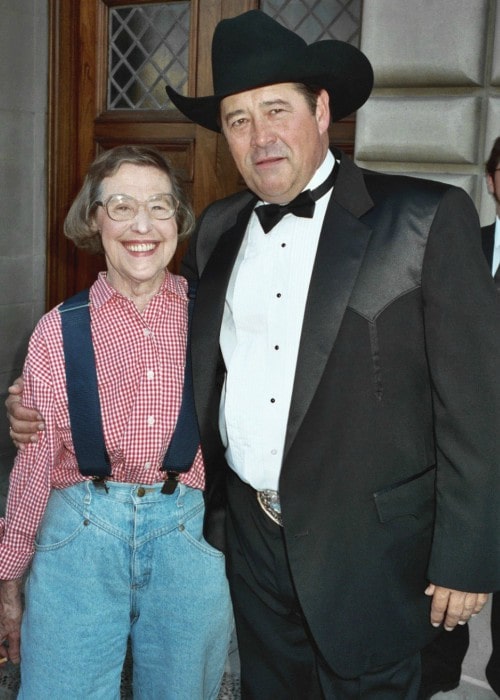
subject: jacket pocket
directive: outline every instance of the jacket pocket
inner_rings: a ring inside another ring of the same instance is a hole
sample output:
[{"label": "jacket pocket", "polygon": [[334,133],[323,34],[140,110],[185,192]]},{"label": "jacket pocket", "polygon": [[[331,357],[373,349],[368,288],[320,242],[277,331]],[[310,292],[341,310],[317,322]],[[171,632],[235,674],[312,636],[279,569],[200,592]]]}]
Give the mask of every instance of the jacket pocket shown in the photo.
[{"label": "jacket pocket", "polygon": [[373,494],[375,504],[380,522],[385,523],[399,517],[410,516],[417,518],[434,508],[435,494],[435,465],[432,465],[421,472],[405,480],[398,482],[378,491]]}]

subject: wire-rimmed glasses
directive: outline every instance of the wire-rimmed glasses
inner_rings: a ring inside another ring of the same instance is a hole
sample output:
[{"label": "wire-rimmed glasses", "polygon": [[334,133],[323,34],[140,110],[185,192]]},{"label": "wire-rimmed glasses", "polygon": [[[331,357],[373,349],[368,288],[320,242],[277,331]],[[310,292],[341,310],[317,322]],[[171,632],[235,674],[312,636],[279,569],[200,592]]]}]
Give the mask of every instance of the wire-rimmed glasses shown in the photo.
[{"label": "wire-rimmed glasses", "polygon": [[119,221],[123,222],[135,219],[139,211],[140,207],[144,207],[150,218],[158,220],[166,220],[172,218],[176,213],[180,203],[172,193],[162,193],[153,196],[144,201],[139,201],[135,198],[131,196],[123,194],[115,194],[111,195],[104,201],[96,201],[95,204],[104,208],[111,219],[115,221]]}]

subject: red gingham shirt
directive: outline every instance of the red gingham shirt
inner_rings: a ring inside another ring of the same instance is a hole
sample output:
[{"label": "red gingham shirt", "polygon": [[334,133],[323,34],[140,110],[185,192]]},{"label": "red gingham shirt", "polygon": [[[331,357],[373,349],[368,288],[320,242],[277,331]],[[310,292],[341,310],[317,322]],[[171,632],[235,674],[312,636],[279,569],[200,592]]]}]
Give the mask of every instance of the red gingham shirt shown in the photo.
[{"label": "red gingham shirt", "polygon": [[[184,372],[187,323],[187,284],[184,278],[167,273],[161,288],[141,314],[132,301],[117,292],[108,284],[105,273],[101,273],[90,289],[90,310],[105,442],[111,462],[112,481],[151,484],[162,481],[162,460],[173,433],[181,401]],[[12,471],[5,519],[0,519],[0,579],[7,580],[20,577],[29,565],[34,549],[34,540],[52,488],[61,489],[85,480],[79,472],[74,452],[69,420],[60,317],[58,310],[54,308],[39,321],[31,338],[24,369],[23,405],[37,407],[44,419],[45,431],[39,433],[37,443],[28,445],[18,454]],[[204,467],[199,447],[192,468],[180,477],[183,482],[194,488],[204,489]]]}]

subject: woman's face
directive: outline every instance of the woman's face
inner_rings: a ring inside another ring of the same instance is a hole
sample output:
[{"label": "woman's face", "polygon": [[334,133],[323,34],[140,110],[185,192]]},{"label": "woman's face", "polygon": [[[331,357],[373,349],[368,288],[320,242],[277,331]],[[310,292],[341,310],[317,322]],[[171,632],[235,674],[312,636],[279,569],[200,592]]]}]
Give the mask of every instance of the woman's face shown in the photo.
[{"label": "woman's face", "polygon": [[134,217],[126,221],[116,221],[109,217],[105,206],[98,206],[94,221],[95,227],[100,231],[108,270],[107,280],[116,290],[128,296],[130,289],[145,288],[149,290],[160,288],[166,267],[174,255],[177,245],[177,225],[175,213],[171,218],[161,220],[154,218],[151,212],[163,207],[162,200],[151,199],[162,194],[172,193],[172,185],[167,175],[153,166],[147,166],[124,163],[115,174],[102,180],[100,200],[105,204],[112,195],[125,195],[135,199],[139,206]]}]

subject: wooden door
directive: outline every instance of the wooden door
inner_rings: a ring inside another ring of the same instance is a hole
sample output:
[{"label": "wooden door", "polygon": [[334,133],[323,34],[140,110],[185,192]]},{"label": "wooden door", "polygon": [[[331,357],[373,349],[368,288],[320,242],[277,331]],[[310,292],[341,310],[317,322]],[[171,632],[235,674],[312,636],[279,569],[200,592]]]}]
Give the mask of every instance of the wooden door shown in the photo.
[{"label": "wooden door", "polygon": [[[140,0],[50,0],[50,78],[48,169],[48,228],[46,304],[48,308],[93,282],[98,271],[105,268],[103,259],[78,250],[63,235],[63,224],[66,213],[82,181],[88,166],[99,151],[124,143],[137,143],[153,145],[165,152],[180,172],[197,214],[211,201],[243,187],[221,136],[192,124],[170,105],[163,109],[111,109],[108,84],[111,59],[109,54],[111,21],[120,7],[126,13],[135,7],[148,5],[148,11],[154,11],[154,4],[160,9],[177,10],[180,6],[189,13],[187,91],[190,96],[212,94],[210,51],[214,28],[220,19],[238,14],[256,6],[255,0],[192,0],[182,3],[178,2],[162,3]],[[171,268],[176,272],[184,249],[179,249]],[[163,95],[164,85],[159,86]]]},{"label": "wooden door", "polygon": [[[49,309],[65,298],[92,283],[98,271],[106,268],[103,259],[78,250],[63,235],[63,222],[69,207],[80,186],[89,164],[100,150],[124,143],[152,144],[166,153],[179,171],[198,215],[209,202],[245,187],[235,168],[223,137],[190,123],[168,102],[166,107],[145,109],[128,104],[123,109],[120,100],[113,99],[113,55],[114,24],[119,16],[135,13],[180,12],[187,21],[185,91],[191,96],[212,94],[211,69],[211,41],[216,24],[222,19],[258,7],[282,20],[281,13],[290,10],[292,15],[305,11],[305,6],[310,5],[311,19],[315,13],[316,1],[294,6],[286,0],[277,3],[266,0],[162,0],[49,0],[50,59],[49,74],[48,213],[46,305]],[[351,116],[334,125],[330,141],[353,153],[355,117]],[[180,247],[170,267],[177,272],[184,249]],[[321,32],[305,38],[309,42],[327,36]],[[133,52],[120,46],[131,65]],[[159,80],[157,86],[164,98],[164,80]],[[340,14],[331,6],[332,21]],[[349,35],[336,37],[355,41]],[[169,42],[165,36],[159,49]],[[347,6],[343,12],[351,14]]]}]

